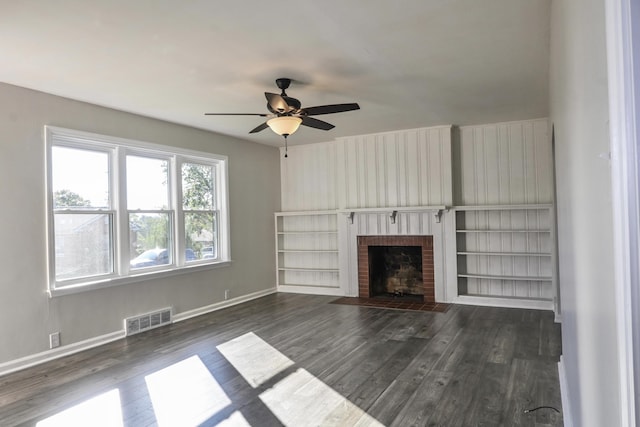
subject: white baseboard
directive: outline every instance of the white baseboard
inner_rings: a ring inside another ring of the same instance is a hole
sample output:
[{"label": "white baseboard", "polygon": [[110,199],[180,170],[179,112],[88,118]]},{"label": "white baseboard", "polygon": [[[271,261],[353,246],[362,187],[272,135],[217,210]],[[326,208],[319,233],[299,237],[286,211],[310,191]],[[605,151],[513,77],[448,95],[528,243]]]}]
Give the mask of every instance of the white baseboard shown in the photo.
[{"label": "white baseboard", "polygon": [[[110,333],[78,342],[66,345],[49,350],[2,363],[0,363],[0,376],[38,365],[53,360],[86,350],[124,338],[126,334],[124,330],[121,330]],[[256,292],[221,302],[180,313],[173,316],[172,322],[177,322],[235,305],[271,294],[276,293],[276,287],[265,290]]]},{"label": "white baseboard", "polygon": [[546,310],[553,310],[553,305],[552,301],[540,300],[527,300],[514,298],[494,297],[474,296],[460,295],[453,300],[453,303],[458,304],[485,306],[493,307],[514,308]]},{"label": "white baseboard", "polygon": [[125,331],[121,330],[86,340],[63,346],[10,361],[0,364],[0,376],[4,375],[69,355],[96,347],[125,337]]},{"label": "white baseboard", "polygon": [[277,287],[277,292],[289,293],[293,293],[311,295],[338,296],[345,296],[345,292],[341,288],[337,287],[309,286],[299,285],[281,285]]},{"label": "white baseboard", "polygon": [[558,363],[558,372],[561,395],[562,406],[563,420],[565,427],[573,427],[573,421],[568,392],[568,385],[566,376],[566,372],[564,366],[564,360],[562,354]]},{"label": "white baseboard", "polygon": [[173,322],[178,322],[215,311],[265,296],[272,294],[277,292],[275,287],[241,296],[217,303],[176,314],[173,318]]}]

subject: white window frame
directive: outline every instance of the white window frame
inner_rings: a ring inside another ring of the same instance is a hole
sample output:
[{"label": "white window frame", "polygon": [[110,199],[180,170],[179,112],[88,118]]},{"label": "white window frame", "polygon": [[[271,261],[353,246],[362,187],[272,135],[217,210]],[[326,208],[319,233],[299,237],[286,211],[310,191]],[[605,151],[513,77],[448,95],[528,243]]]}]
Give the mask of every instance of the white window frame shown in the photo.
[{"label": "white window frame", "polygon": [[620,396],[620,415],[621,425],[630,426],[640,425],[640,224],[640,127],[640,56],[638,50],[640,40],[640,2],[633,0],[605,0],[609,101],[612,189],[612,201],[614,222],[614,257],[618,351],[618,381]]},{"label": "white window frame", "polygon": [[[153,279],[229,265],[231,261],[230,256],[228,177],[228,160],[226,156],[116,137],[45,125],[47,221],[48,281],[47,289],[50,296],[63,295]],[[55,269],[55,247],[54,206],[52,182],[52,150],[55,145],[109,153],[110,187],[111,206],[107,209],[96,209],[91,211],[112,215],[112,240],[113,273],[104,275],[57,281]],[[173,257],[171,264],[140,269],[130,269],[129,264],[131,257],[129,245],[129,212],[126,194],[126,155],[163,159],[169,160],[169,205],[171,234],[170,238]],[[181,179],[181,163],[197,163],[214,166],[214,185],[217,249],[216,258],[185,262],[185,237]]]}]

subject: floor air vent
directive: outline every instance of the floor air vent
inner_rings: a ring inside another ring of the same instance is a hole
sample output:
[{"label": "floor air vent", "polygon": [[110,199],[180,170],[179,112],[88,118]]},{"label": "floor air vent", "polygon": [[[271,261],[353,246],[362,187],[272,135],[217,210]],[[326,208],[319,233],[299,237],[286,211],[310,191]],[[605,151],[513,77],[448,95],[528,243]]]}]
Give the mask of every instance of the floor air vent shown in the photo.
[{"label": "floor air vent", "polygon": [[171,308],[166,308],[160,310],[124,319],[125,332],[127,336],[135,334],[171,323],[172,314],[171,312]]}]

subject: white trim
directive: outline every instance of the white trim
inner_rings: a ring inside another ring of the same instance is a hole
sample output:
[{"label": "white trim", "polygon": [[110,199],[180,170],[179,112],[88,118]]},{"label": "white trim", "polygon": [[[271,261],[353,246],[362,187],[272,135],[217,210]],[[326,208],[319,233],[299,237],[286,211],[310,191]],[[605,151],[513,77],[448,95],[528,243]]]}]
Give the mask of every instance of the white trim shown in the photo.
[{"label": "white trim", "polygon": [[[413,132],[423,130],[434,130],[441,129],[450,130],[455,126],[450,124],[448,125],[438,125],[426,127],[407,129],[403,129],[384,132],[373,133],[369,134],[359,134],[354,136],[358,137],[365,138],[371,136],[378,136],[393,135],[399,132]],[[347,136],[343,137],[338,137],[333,140],[338,142],[350,139],[355,137],[353,136]],[[321,142],[317,144],[322,144]]]},{"label": "white trim", "polygon": [[562,314],[555,312],[554,322],[557,323],[562,323]]},{"label": "white trim", "polygon": [[481,211],[504,210],[542,210],[551,208],[554,205],[550,204],[518,204],[516,205],[468,205],[452,206],[451,209],[458,211]]},{"label": "white trim", "polygon": [[421,212],[442,211],[446,211],[448,208],[444,205],[436,205],[432,206],[412,206],[390,207],[382,207],[360,208],[350,208],[340,209],[336,211],[342,214],[350,214],[351,212],[368,214],[369,213],[378,213],[401,212]]},{"label": "white trim", "polygon": [[84,140],[84,143],[96,144],[96,140],[113,145],[124,145],[136,147],[145,150],[150,150],[156,153],[161,152],[168,155],[178,154],[184,156],[205,157],[226,162],[228,161],[228,156],[215,154],[214,153],[194,150],[154,143],[131,139],[99,134],[60,127],[55,126],[45,125],[45,131],[46,135],[54,134],[58,137],[78,142]]},{"label": "white trim", "polygon": [[640,45],[640,7],[635,0],[605,0],[609,97],[611,164],[614,240],[614,257],[618,351],[618,377],[620,396],[620,425],[633,426],[640,423],[640,405],[636,390],[640,391],[640,327],[639,323],[640,300],[640,268],[638,260],[640,249],[639,211],[640,171],[640,155],[637,145],[640,141],[640,124],[636,116],[640,111],[640,55],[634,52]]},{"label": "white trim", "polygon": [[467,129],[491,127],[494,127],[498,125],[504,125],[526,123],[533,123],[548,120],[548,117],[539,117],[539,118],[520,120],[505,121],[501,122],[491,123],[475,125],[466,125],[458,126],[459,130]]},{"label": "white trim", "polygon": [[[126,337],[126,332],[124,329],[103,335],[42,352],[6,362],[0,364],[0,377],[4,375],[31,367],[60,358],[106,344]],[[172,323],[174,323],[232,306],[275,293],[277,293],[275,287],[264,290],[237,297],[232,299],[191,310],[173,316]]]},{"label": "white trim", "polygon": [[304,285],[278,285],[278,292],[289,293],[295,293],[311,295],[341,296],[346,296],[344,290],[338,286]]},{"label": "white trim", "polygon": [[570,401],[568,391],[568,384],[566,376],[566,371],[564,367],[564,360],[562,354],[558,363],[558,374],[560,387],[562,407],[563,421],[565,427],[573,427],[573,419],[570,405]]},{"label": "white trim", "polygon": [[321,210],[319,211],[293,211],[275,212],[274,214],[276,218],[279,217],[289,216],[310,215],[333,215],[337,213],[337,210]]},{"label": "white trim", "polygon": [[516,308],[526,309],[547,310],[553,311],[553,301],[539,300],[530,300],[515,298],[494,297],[463,295],[458,295],[452,302],[455,304],[482,306],[493,307]]},{"label": "white trim", "polygon": [[172,318],[174,323],[209,313],[215,311],[242,303],[265,296],[278,292],[275,287],[260,291],[259,291],[224,301],[212,304],[177,314]]},{"label": "white trim", "polygon": [[27,356],[0,364],[0,376],[4,375],[50,361],[112,342],[125,337],[125,331],[121,330],[64,346]]},{"label": "white trim", "polygon": [[86,282],[81,284],[55,288],[47,290],[48,294],[50,298],[80,293],[145,281],[154,280],[207,270],[230,266],[232,263],[232,260],[202,264],[188,265],[178,268],[174,268],[166,270],[148,272],[116,278],[110,278],[89,283]]}]

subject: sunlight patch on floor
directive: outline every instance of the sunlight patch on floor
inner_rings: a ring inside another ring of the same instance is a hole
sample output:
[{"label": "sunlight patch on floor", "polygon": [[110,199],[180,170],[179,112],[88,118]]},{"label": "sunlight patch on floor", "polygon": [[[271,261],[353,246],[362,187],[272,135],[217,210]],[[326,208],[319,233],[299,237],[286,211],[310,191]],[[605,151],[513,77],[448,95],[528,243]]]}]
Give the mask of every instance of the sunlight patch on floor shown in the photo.
[{"label": "sunlight patch on floor", "polygon": [[[256,335],[250,332],[218,346],[220,352],[253,389],[271,381],[276,383],[258,395],[260,400],[286,427],[314,426],[383,426],[378,421],[310,373],[302,368],[275,382],[275,377],[296,363]],[[171,426],[187,427],[200,425],[226,409],[231,414],[216,425],[228,427],[235,426],[244,427],[251,426],[242,413],[242,408],[231,408],[232,401],[199,357],[195,355],[146,376],[145,380],[157,424],[162,427]],[[115,389],[70,408],[39,422],[36,427],[100,426],[123,427],[122,409],[119,390]]]},{"label": "sunlight patch on floor", "polygon": [[302,426],[306,425],[323,426],[384,426],[337,392],[304,369],[300,369],[280,381],[274,386],[260,395],[260,399],[285,426]]},{"label": "sunlight patch on floor", "polygon": [[37,423],[36,427],[67,427],[71,426],[122,427],[123,421],[121,407],[120,394],[118,388],[105,393],[97,396],[56,414]]},{"label": "sunlight patch on floor", "polygon": [[256,335],[250,332],[216,347],[223,355],[236,369],[251,386],[255,388],[262,384],[287,368],[294,365],[294,362]]},{"label": "sunlight patch on floor", "polygon": [[149,375],[145,379],[156,417],[159,426],[195,426],[206,420],[219,411],[229,405],[231,401],[198,356],[193,356]]},{"label": "sunlight patch on floor", "polygon": [[217,427],[252,427],[242,414],[241,412],[235,411],[226,419],[216,424]]}]

